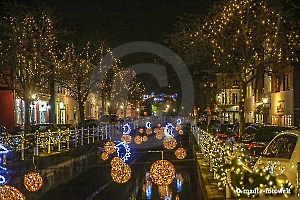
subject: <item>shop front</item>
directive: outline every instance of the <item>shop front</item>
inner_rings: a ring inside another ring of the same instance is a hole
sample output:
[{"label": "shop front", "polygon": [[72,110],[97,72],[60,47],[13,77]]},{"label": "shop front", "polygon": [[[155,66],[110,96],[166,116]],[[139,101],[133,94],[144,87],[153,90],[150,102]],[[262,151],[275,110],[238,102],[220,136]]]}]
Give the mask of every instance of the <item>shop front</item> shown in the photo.
[{"label": "shop front", "polygon": [[271,121],[272,125],[285,126],[290,126],[294,125],[294,119],[293,121],[294,116],[293,109],[294,111],[293,105],[294,107],[294,96],[293,91],[282,91],[284,92],[279,92],[271,94]]}]

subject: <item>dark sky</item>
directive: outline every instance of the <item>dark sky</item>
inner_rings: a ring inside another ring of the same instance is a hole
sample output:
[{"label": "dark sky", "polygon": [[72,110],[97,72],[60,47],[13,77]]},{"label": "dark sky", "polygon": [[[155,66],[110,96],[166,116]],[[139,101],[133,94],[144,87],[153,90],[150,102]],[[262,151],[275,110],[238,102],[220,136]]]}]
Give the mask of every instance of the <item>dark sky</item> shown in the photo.
[{"label": "dark sky", "polygon": [[128,42],[141,40],[155,42],[163,44],[164,34],[170,34],[172,31],[173,24],[176,20],[176,17],[185,13],[202,13],[211,2],[208,0],[183,1],[169,0],[165,1],[161,0],[142,0],[138,1],[118,0],[83,0],[79,1],[67,0],[49,0],[45,3],[50,5],[60,12],[63,18],[62,23],[66,26],[68,30],[76,31],[78,35],[85,35],[91,32],[97,31],[106,37],[111,46],[116,46]]}]

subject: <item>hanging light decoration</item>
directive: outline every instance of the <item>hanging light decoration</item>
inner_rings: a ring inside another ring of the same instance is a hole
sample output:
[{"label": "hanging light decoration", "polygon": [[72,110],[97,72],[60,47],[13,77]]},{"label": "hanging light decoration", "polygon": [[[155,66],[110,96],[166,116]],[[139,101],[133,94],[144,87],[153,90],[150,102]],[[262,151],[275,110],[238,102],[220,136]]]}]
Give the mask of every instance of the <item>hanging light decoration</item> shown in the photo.
[{"label": "hanging light decoration", "polygon": [[157,127],[160,128],[161,128],[161,124],[158,124]]},{"label": "hanging light decoration", "polygon": [[143,136],[142,138],[143,142],[145,142],[149,139],[148,138],[147,136]]},{"label": "hanging light decoration", "polygon": [[181,125],[177,124],[176,127],[177,132],[179,129],[180,131],[182,127],[181,126]]},{"label": "hanging light decoration", "polygon": [[185,158],[186,156],[186,150],[184,148],[180,147],[176,149],[175,154],[176,157],[181,160]]},{"label": "hanging light decoration", "polygon": [[110,163],[112,167],[118,165],[122,164],[123,162],[123,160],[119,157],[114,157],[113,159],[112,157],[111,163]]},{"label": "hanging light decoration", "polygon": [[126,143],[127,144],[131,143],[132,139],[131,135],[127,134],[123,134],[121,138],[121,141]]},{"label": "hanging light decoration", "polygon": [[135,136],[134,140],[136,144],[141,144],[143,140],[144,139],[140,136],[139,135]]},{"label": "hanging light decoration", "polygon": [[126,183],[131,177],[132,170],[131,170],[130,166],[122,161],[118,160],[114,165],[111,165],[111,176],[114,182],[119,183],[119,184]]},{"label": "hanging light decoration", "polygon": [[147,128],[146,131],[147,136],[148,135],[152,134],[152,129],[151,128]]},{"label": "hanging light decoration", "polygon": [[175,176],[175,170],[174,166],[170,161],[166,160],[157,160],[151,165],[150,170],[150,175],[151,179],[155,184],[160,186],[164,185],[168,185],[171,184]]},{"label": "hanging light decoration", "polygon": [[24,200],[26,199],[24,195],[16,188],[8,185],[3,185],[5,186],[0,186],[0,199],[3,200]]},{"label": "hanging light decoration", "polygon": [[176,147],[177,143],[176,139],[172,137],[165,137],[163,143],[165,148],[169,150],[174,149]]},{"label": "hanging light decoration", "polygon": [[115,148],[115,143],[111,141],[107,141],[109,142],[106,142],[104,146],[104,150],[109,154],[111,154],[115,153],[116,149]]},{"label": "hanging light decoration", "polygon": [[43,180],[41,176],[38,172],[29,172],[31,173],[27,173],[24,178],[24,185],[27,190],[31,192],[35,192],[39,190],[42,186],[43,184]]},{"label": "hanging light decoration", "polygon": [[181,135],[183,135],[184,131],[183,130],[179,130],[178,133]]},{"label": "hanging light decoration", "polygon": [[143,133],[144,131],[143,127],[142,129],[141,127],[139,130],[139,133]]},{"label": "hanging light decoration", "polygon": [[106,161],[107,159],[108,161],[109,156],[110,155],[106,152],[103,152],[101,155],[102,160]]}]

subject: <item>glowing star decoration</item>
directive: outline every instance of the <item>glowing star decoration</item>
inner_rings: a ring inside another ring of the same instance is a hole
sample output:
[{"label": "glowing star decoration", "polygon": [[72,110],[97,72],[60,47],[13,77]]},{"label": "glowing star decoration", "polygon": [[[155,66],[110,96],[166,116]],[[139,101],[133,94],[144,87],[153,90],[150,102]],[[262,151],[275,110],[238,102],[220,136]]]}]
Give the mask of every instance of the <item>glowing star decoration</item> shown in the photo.
[{"label": "glowing star decoration", "polygon": [[184,159],[186,156],[186,150],[184,148],[180,147],[181,148],[177,148],[175,152],[175,156],[180,160]]},{"label": "glowing star decoration", "polygon": [[7,185],[3,185],[5,186],[0,186],[0,199],[3,200],[24,200],[26,199],[24,195],[17,189],[14,187]]},{"label": "glowing star decoration", "polygon": [[115,153],[116,149],[115,148],[115,143],[111,141],[107,141],[109,142],[106,142],[104,146],[104,150],[109,154],[111,154]]},{"label": "glowing star decoration", "polygon": [[172,137],[165,137],[163,143],[165,148],[169,150],[174,149],[176,147],[177,143],[176,139]]},{"label": "glowing star decoration", "polygon": [[146,129],[151,129],[151,122],[147,121],[146,124]]},{"label": "glowing star decoration", "polygon": [[182,123],[182,121],[179,117],[177,120],[177,125],[181,125]]},{"label": "glowing star decoration", "polygon": [[137,135],[138,136],[135,136],[134,140],[136,144],[141,144],[143,140],[141,136]]},{"label": "glowing star decoration", "polygon": [[123,128],[123,134],[127,135],[131,133],[131,128],[130,124],[126,123],[128,124],[123,125],[122,130]]},{"label": "glowing star decoration", "polygon": [[173,131],[175,127],[170,123],[169,123],[165,126],[164,131],[164,135],[167,137],[174,137]]},{"label": "glowing star decoration", "polygon": [[27,173],[24,178],[24,185],[27,190],[31,192],[35,192],[39,190],[42,186],[43,184],[43,180],[41,176],[38,172],[29,172],[31,173]]},{"label": "glowing star decoration", "polygon": [[166,160],[157,160],[151,165],[150,170],[150,175],[151,179],[156,185],[161,186],[167,185],[171,184],[174,178],[175,174],[175,170],[174,166],[170,161]]},{"label": "glowing star decoration", "polygon": [[131,143],[132,139],[131,135],[127,134],[123,134],[121,138],[121,141],[126,143],[127,144]]},{"label": "glowing star decoration", "polygon": [[117,152],[116,150],[116,152],[119,158],[121,158],[122,161],[125,162],[128,160],[131,155],[131,154],[130,150],[129,145],[124,142],[121,142],[117,144],[116,147]]},{"label": "glowing star decoration", "polygon": [[110,155],[106,152],[103,152],[101,155],[102,160],[106,161],[107,159],[108,161],[109,156]]}]

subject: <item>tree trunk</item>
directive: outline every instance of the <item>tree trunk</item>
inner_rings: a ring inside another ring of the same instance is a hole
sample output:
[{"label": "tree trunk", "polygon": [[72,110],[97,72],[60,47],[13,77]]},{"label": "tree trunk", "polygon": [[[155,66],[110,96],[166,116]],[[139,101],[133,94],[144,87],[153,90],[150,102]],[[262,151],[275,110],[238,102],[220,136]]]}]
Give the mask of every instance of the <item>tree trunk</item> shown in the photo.
[{"label": "tree trunk", "polygon": [[245,110],[244,112],[245,104],[245,99],[247,86],[247,82],[243,82],[245,81],[241,82],[240,94],[239,107],[240,120],[239,125],[239,131],[240,133],[243,132],[243,131],[245,127]]},{"label": "tree trunk", "polygon": [[56,108],[55,95],[54,80],[52,79],[50,79],[50,98],[49,102],[50,108],[49,119],[50,123],[56,123]]},{"label": "tree trunk", "polygon": [[30,96],[29,96],[25,94],[24,95],[24,102],[25,106],[24,119],[25,119],[24,128],[25,134],[28,134],[30,131],[30,107],[31,101]]},{"label": "tree trunk", "polygon": [[[84,123],[85,118],[84,117],[84,102],[82,101],[77,102],[79,103],[79,122],[82,123]],[[81,124],[83,125],[85,124]]]}]

